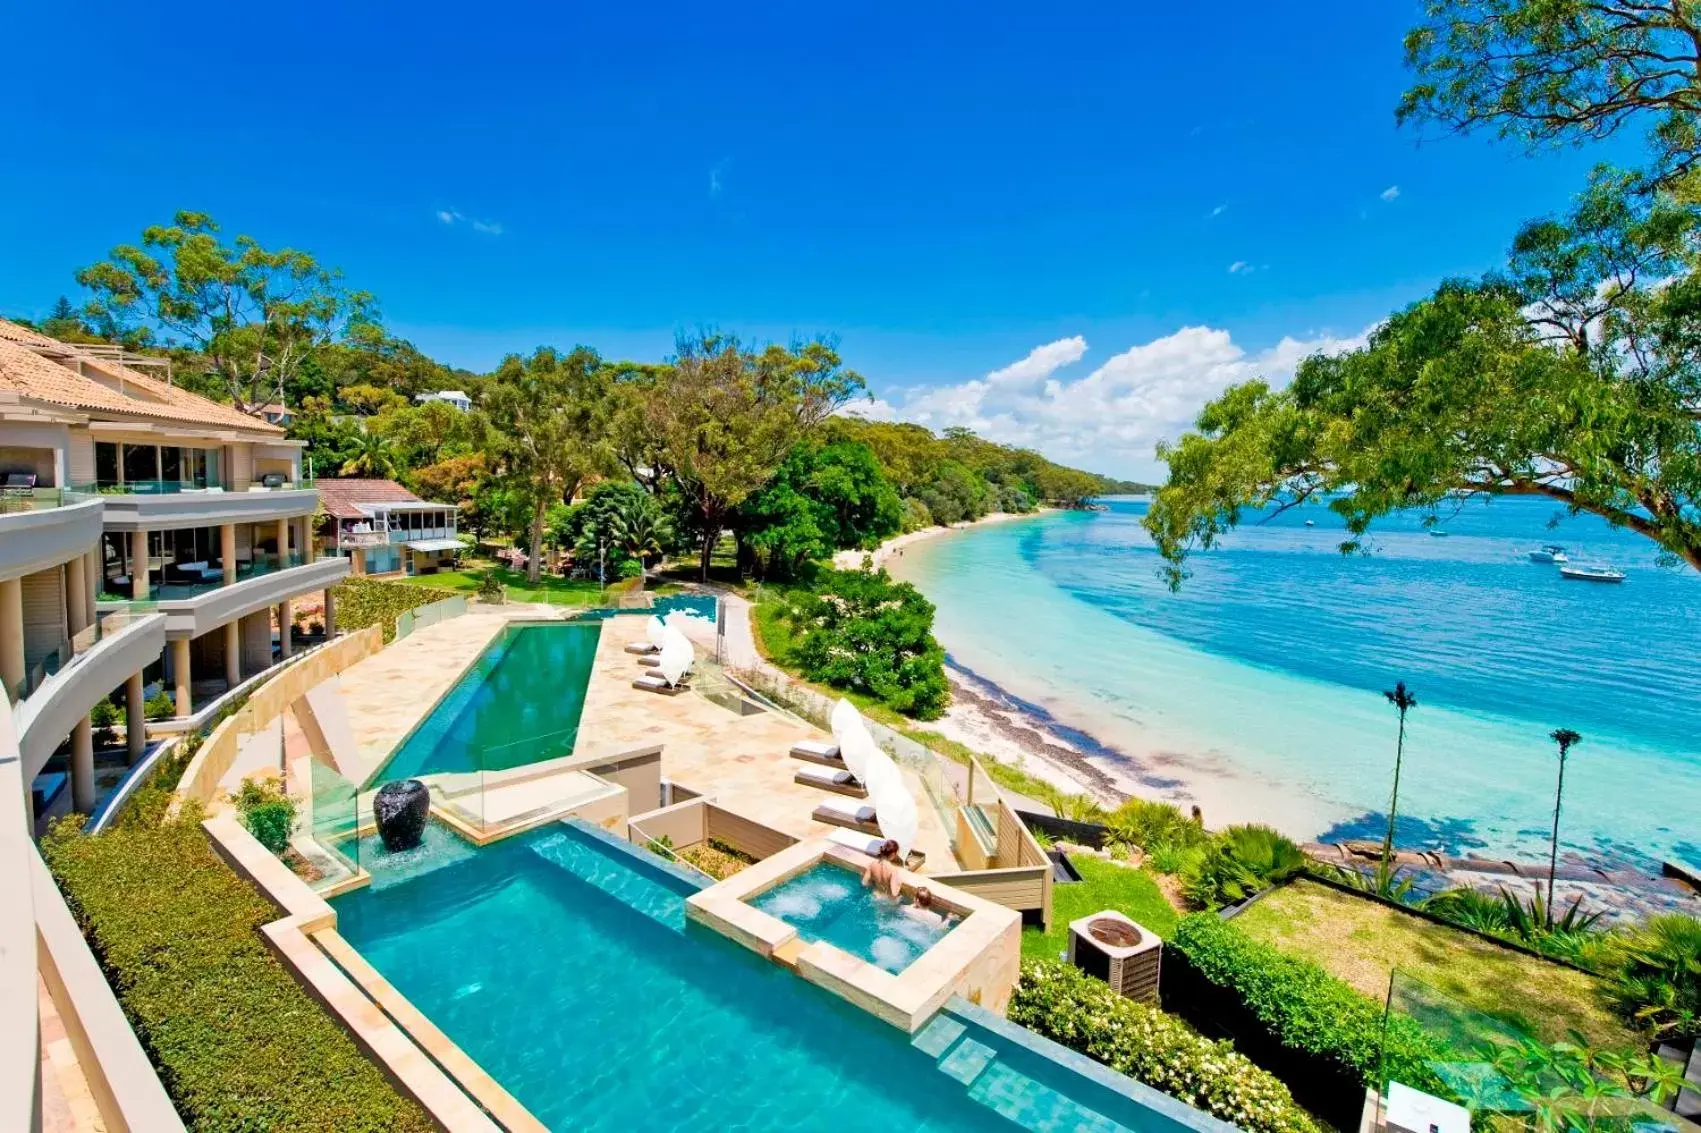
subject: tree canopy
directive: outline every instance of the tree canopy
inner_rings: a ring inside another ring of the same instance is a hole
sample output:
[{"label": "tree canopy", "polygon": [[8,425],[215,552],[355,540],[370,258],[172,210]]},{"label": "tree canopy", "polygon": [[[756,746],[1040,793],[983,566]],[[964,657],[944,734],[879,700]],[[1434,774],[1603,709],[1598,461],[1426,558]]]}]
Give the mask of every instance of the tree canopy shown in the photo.
[{"label": "tree canopy", "polygon": [[1453,281],[1389,319],[1361,350],[1307,359],[1284,390],[1256,381],[1232,388],[1204,408],[1195,431],[1159,451],[1171,473],[1145,520],[1178,583],[1187,551],[1210,546],[1250,508],[1295,503],[1323,493],[1346,522],[1352,551],[1373,520],[1397,508],[1435,505],[1460,493],[1546,496],[1574,512],[1589,511],[1652,538],[1670,556],[1701,569],[1701,288],[1689,267],[1701,232],[1701,211],[1668,197],[1633,193],[1630,176],[1602,174],[1565,217],[1534,221],[1520,230],[1505,269],[1473,281]]},{"label": "tree canopy", "polygon": [[181,211],[170,226],[149,226],[140,245],[118,245],[105,260],[80,270],[75,277],[92,294],[84,314],[138,346],[154,344],[190,352],[229,401],[243,412],[254,413],[277,399],[314,353],[354,326],[372,321],[377,315],[371,295],[346,288],[339,274],[320,266],[310,254],[289,248],[271,251],[244,234],[228,244],[221,239],[219,226],[205,213]]}]

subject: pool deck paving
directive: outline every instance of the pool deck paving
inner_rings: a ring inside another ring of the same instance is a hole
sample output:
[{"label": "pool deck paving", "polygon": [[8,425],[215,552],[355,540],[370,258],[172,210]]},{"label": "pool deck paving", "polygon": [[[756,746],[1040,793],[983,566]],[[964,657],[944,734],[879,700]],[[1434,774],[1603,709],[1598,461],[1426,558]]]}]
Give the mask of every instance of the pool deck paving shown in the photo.
[{"label": "pool deck paving", "polygon": [[[669,780],[706,796],[727,810],[800,839],[822,837],[835,828],[813,820],[810,812],[833,795],[792,781],[800,764],[788,756],[792,745],[802,740],[828,738],[826,732],[774,711],[743,716],[704,697],[699,691],[671,698],[633,688],[631,680],[646,671],[624,647],[645,639],[646,616],[621,616],[605,620],[586,693],[574,756],[607,755],[662,744],[662,774]],[[476,611],[424,628],[343,672],[337,680],[357,751],[358,771],[375,769],[426,715],[509,620],[539,618],[541,609],[516,606]],[[916,800],[919,823],[916,847],[926,854],[926,872],[951,872],[957,868],[943,823],[913,771],[902,772]],[[692,630],[700,657],[709,651],[713,631]],[[654,809],[660,800],[631,799],[632,814]],[[539,781],[535,790],[549,794],[549,786]],[[522,801],[504,800],[511,808]]]}]

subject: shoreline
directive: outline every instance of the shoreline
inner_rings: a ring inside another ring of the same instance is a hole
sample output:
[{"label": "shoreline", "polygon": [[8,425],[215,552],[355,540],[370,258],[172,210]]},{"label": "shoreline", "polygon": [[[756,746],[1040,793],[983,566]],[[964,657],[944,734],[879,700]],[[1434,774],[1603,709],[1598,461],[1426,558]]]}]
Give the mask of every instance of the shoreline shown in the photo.
[{"label": "shoreline", "polygon": [[841,570],[855,570],[861,566],[865,558],[872,560],[872,565],[877,569],[883,566],[891,559],[900,556],[905,548],[919,542],[996,523],[1035,518],[1062,510],[1057,508],[1042,507],[1031,513],[992,512],[977,519],[950,525],[936,525],[899,535],[886,540],[872,551],[846,550],[836,552],[833,558],[833,568]]}]

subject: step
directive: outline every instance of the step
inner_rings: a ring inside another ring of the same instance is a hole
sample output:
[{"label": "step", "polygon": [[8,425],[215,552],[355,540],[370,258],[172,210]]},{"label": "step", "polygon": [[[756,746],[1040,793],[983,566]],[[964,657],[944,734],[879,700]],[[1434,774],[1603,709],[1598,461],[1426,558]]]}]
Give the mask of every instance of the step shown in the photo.
[{"label": "step", "polygon": [[1134,1131],[1000,1061],[997,1048],[974,1037],[963,1024],[941,1013],[912,1037],[912,1046],[935,1059],[937,1070],[965,1088],[968,1097],[1024,1129],[1041,1133],[1130,1133]]}]

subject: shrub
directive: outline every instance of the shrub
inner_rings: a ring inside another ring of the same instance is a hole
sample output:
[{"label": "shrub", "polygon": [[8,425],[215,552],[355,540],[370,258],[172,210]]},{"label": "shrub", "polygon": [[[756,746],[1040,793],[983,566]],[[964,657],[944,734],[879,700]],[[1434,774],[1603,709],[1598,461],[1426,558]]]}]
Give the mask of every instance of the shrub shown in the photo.
[{"label": "shrub", "polygon": [[1103,819],[1116,839],[1138,845],[1150,855],[1168,849],[1184,850],[1205,845],[1210,839],[1201,823],[1186,815],[1174,804],[1131,797]]},{"label": "shrub", "polygon": [[194,822],[180,821],[149,828],[133,826],[84,837],[80,817],[56,825],[42,844],[43,855],[186,1126],[198,1133],[221,1133],[256,1130],[423,1131],[434,1127],[416,1104],[398,1094],[381,1072],[272,954],[258,928],[278,916],[268,901],[224,865]]},{"label": "shrub", "polygon": [[258,841],[275,855],[281,856],[288,848],[297,818],[297,804],[274,779],[244,779],[232,800],[245,825]]},{"label": "shrub", "polygon": [[1240,825],[1226,828],[1213,838],[1202,861],[1187,881],[1187,897],[1198,906],[1211,907],[1237,902],[1299,873],[1306,865],[1304,854],[1293,841],[1272,828],[1264,825]]},{"label": "shrub", "polygon": [[1445,1046],[1406,1015],[1388,1013],[1384,1032],[1384,1007],[1313,963],[1252,939],[1212,913],[1199,913],[1182,919],[1170,944],[1204,980],[1233,994],[1284,1048],[1318,1057],[1353,1075],[1367,1087],[1377,1087],[1384,1057],[1390,1078],[1445,1098],[1452,1094],[1430,1068],[1430,1060],[1444,1057]]},{"label": "shrub", "polygon": [[171,805],[176,787],[192,759],[204,742],[204,734],[196,734],[183,739],[160,759],[149,779],[133,793],[116,818],[115,826],[126,829],[147,829],[156,827],[164,821]]},{"label": "shrub", "polygon": [[1650,1030],[1657,1039],[1679,1039],[1701,1037],[1701,919],[1681,914],[1666,914],[1652,918],[1620,939],[1615,950],[1616,970],[1605,991],[1608,1004],[1631,1023]]},{"label": "shrub", "polygon": [[454,591],[420,586],[408,583],[360,578],[349,578],[338,584],[333,591],[339,625],[346,631],[351,632],[376,624],[382,626],[384,641],[394,640],[396,618],[402,614],[418,607],[457,596]]},{"label": "shrub", "polygon": [[1286,1086],[1233,1050],[1231,1044],[1202,1037],[1175,1016],[1117,995],[1108,985],[1083,974],[1070,965],[1054,960],[1023,960],[1021,981],[1008,1006],[1009,1019],[1186,1103],[1254,1133],[1315,1133],[1316,1126],[1292,1099]]},{"label": "shrub", "polygon": [[943,668],[944,652],[931,633],[934,608],[911,584],[894,582],[885,571],[821,571],[814,593],[800,592],[790,618],[801,634],[792,654],[806,677],[837,687],[869,695],[898,711],[915,718],[932,719],[942,715],[949,691]]},{"label": "shrub", "polygon": [[505,588],[496,576],[494,571],[487,571],[480,578],[476,592],[479,601],[488,603],[497,604],[503,602],[505,595]]},{"label": "shrub", "polygon": [[95,728],[110,728],[119,723],[123,716],[122,710],[109,699],[102,699],[95,704],[91,710],[90,715],[91,722]]},{"label": "shrub", "polygon": [[163,690],[146,700],[144,704],[144,715],[147,720],[154,721],[170,719],[176,717],[176,707],[174,697]]}]

